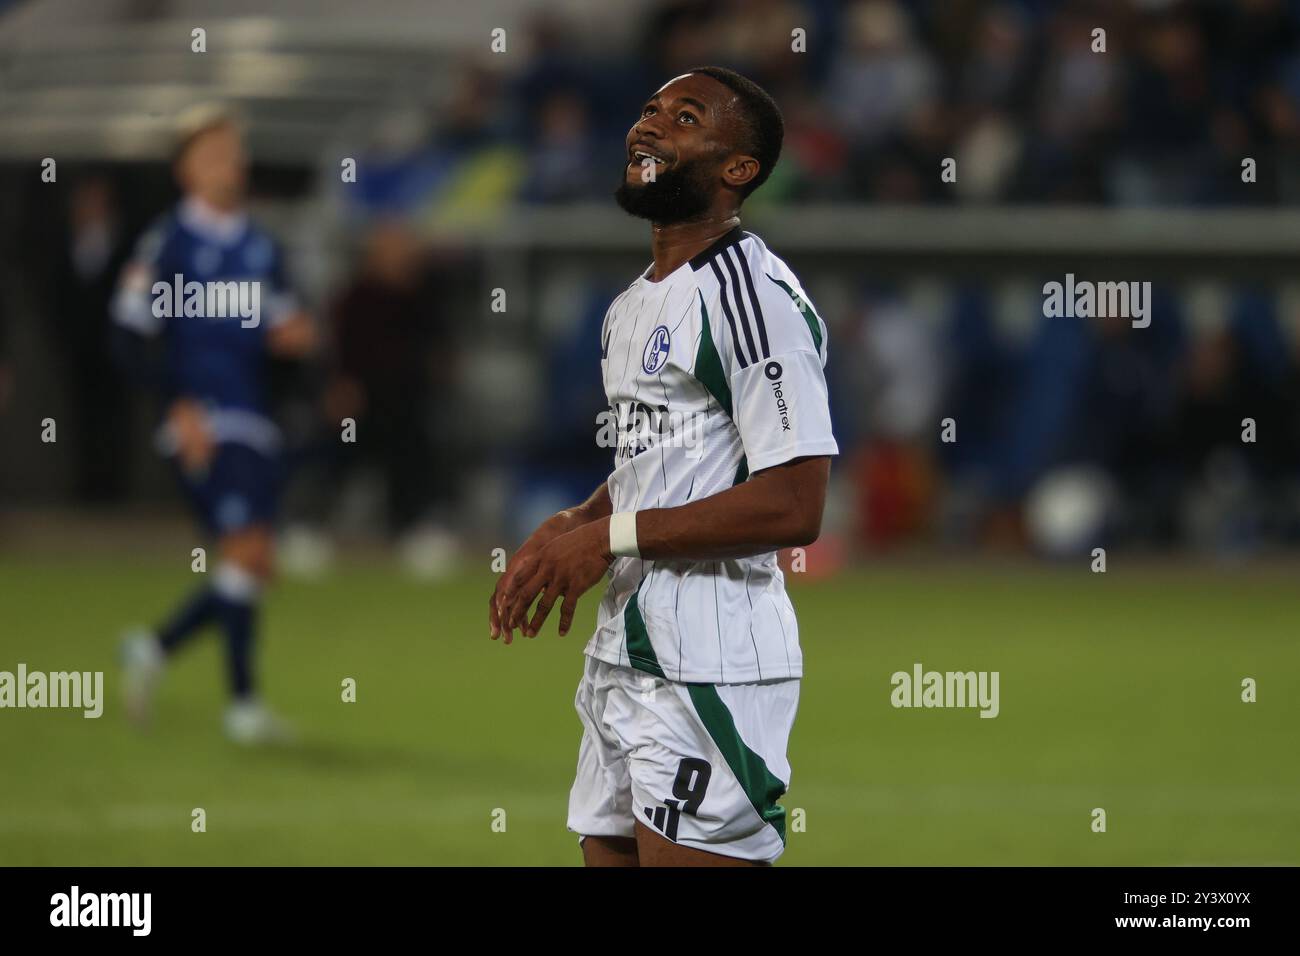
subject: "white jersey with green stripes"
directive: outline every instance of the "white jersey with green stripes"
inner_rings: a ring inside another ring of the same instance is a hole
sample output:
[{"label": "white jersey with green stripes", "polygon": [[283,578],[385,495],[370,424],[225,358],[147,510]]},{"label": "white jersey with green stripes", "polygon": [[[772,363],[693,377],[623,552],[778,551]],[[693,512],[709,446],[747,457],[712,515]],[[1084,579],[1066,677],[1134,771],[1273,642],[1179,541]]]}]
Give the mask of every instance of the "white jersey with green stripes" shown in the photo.
[{"label": "white jersey with green stripes", "polygon": [[[679,506],[723,492],[751,474],[796,458],[839,453],[831,429],[825,376],[827,330],[794,274],[758,237],[737,228],[658,283],[650,280],[652,266],[610,305],[602,329],[602,372],[609,408],[603,419],[602,438],[616,447],[615,467],[607,482],[614,513]],[[774,551],[741,559],[712,561],[661,561],[616,558],[587,655],[685,683],[733,684],[803,676],[797,624]]]}]

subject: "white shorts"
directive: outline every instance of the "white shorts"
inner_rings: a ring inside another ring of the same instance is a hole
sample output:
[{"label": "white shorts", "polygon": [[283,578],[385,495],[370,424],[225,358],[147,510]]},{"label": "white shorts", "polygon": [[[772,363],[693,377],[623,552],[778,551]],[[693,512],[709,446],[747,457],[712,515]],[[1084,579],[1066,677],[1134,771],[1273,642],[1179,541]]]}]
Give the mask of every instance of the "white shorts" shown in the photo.
[{"label": "white shorts", "polygon": [[568,813],[567,828],[583,836],[634,837],[636,819],[678,844],[741,859],[772,862],[782,853],[785,842],[785,810],[776,802],[788,787],[790,772],[786,751],[798,704],[799,679],[732,685],[682,684],[588,657],[574,702],[584,728]]}]

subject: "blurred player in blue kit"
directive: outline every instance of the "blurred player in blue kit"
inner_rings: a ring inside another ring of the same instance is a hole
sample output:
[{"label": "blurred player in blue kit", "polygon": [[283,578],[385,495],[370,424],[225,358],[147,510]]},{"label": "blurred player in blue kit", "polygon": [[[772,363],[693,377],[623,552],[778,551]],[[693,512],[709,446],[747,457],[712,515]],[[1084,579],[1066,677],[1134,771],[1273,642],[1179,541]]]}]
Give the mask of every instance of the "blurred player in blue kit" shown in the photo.
[{"label": "blurred player in blue kit", "polygon": [[128,371],[160,395],[164,412],[156,443],[172,463],[181,488],[204,529],[216,541],[217,563],[160,628],[129,634],[122,649],[127,713],[139,724],[148,718],[153,692],[169,658],[210,622],[224,633],[231,701],[223,722],[228,737],[243,744],[286,739],[288,728],[259,700],[254,679],[253,650],[261,594],[273,571],[273,528],[282,476],[282,437],[268,410],[268,358],[305,358],[316,348],[316,329],[287,286],[282,250],[269,234],[251,220],[245,208],[249,163],[237,118],[217,105],[190,109],[180,120],[173,167],[183,198],[144,235],[123,272],[112,309],[118,352]]}]

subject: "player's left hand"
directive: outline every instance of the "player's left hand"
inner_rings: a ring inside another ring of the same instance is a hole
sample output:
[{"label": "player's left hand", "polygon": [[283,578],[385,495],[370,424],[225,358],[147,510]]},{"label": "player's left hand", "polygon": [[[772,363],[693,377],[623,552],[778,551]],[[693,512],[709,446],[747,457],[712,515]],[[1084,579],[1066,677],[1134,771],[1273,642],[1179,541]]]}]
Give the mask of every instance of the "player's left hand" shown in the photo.
[{"label": "player's left hand", "polygon": [[[555,538],[534,554],[524,558],[512,584],[504,596],[501,622],[508,642],[516,626],[527,638],[536,636],[557,600],[563,597],[559,622],[559,635],[566,635],[572,623],[578,599],[604,576],[613,558],[609,551],[609,521],[607,517],[580,526]],[[527,612],[536,598],[538,603],[530,621]]]}]

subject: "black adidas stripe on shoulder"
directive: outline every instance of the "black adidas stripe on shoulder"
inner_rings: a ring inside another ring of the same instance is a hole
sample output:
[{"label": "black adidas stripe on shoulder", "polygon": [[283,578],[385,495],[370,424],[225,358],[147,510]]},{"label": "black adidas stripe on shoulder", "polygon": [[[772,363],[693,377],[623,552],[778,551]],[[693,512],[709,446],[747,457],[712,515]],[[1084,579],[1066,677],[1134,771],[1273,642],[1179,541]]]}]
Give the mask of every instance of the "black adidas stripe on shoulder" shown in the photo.
[{"label": "black adidas stripe on shoulder", "polygon": [[751,236],[737,226],[689,261],[694,271],[707,267],[711,269],[719,285],[721,304],[731,332],[735,355],[742,368],[760,360],[770,358],[770,348],[763,315],[746,258],[739,246],[741,241]]},{"label": "black adidas stripe on shoulder", "polygon": [[704,250],[689,260],[693,270],[698,271],[708,265],[713,258],[726,249],[737,244],[744,238],[748,236],[739,226],[735,226],[729,231]]},{"label": "black adidas stripe on shoulder", "polygon": [[756,292],[746,257],[737,249],[732,250],[731,254],[737,259],[752,308],[764,359],[770,358],[770,350],[763,313]]},{"label": "black adidas stripe on shoulder", "polygon": [[[754,341],[748,322],[743,312],[741,312],[739,326],[744,332],[745,343],[742,342],[737,332],[737,319],[728,295],[729,289],[727,280],[722,271],[717,258],[713,258],[709,263],[718,282],[722,307],[730,328],[735,353],[741,367],[745,367],[753,361]],[[739,312],[740,299],[736,299]],[[744,345],[748,345],[748,352],[745,351]]]}]

